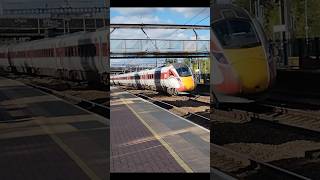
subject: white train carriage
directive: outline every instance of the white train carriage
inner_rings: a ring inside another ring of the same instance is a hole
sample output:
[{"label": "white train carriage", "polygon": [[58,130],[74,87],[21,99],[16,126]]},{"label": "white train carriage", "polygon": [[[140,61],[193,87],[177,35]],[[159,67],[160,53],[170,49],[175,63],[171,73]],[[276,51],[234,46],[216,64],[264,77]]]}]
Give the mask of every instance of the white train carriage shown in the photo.
[{"label": "white train carriage", "polygon": [[0,47],[0,55],[1,61],[0,65],[2,69],[8,69],[7,66],[11,66],[16,72],[25,73],[31,73],[35,74],[66,78],[66,79],[93,82],[102,82],[107,83],[109,65],[108,58],[108,43],[106,31],[104,28],[95,32],[87,33],[89,32],[81,32],[58,37],[45,39],[22,43],[15,45]]},{"label": "white train carriage", "polygon": [[193,76],[192,72],[189,67],[184,64],[179,63],[175,63],[165,67],[159,67],[155,69],[147,70],[143,70],[143,71],[124,74],[116,75],[111,77],[112,84],[119,85],[132,86],[136,88],[143,89],[150,89],[158,91],[164,91],[170,94],[175,95],[179,94],[181,92],[186,92],[193,91],[196,85]]},{"label": "white train carriage", "polygon": [[108,65],[106,60],[108,54],[106,46],[107,41],[105,31],[98,31],[94,33],[79,33],[73,36],[69,37],[62,37],[60,41],[58,47],[64,47],[59,49],[60,53],[58,55],[59,60],[59,64],[58,70],[62,73],[64,77],[68,77],[72,79],[83,80],[91,79],[91,81],[97,78],[98,75],[105,74],[107,70]]},{"label": "white train carriage", "polygon": [[9,53],[11,61],[11,65],[16,72],[25,73],[30,73],[35,74],[52,76],[56,75],[56,58],[54,52],[55,45],[58,39],[46,39],[44,40],[39,40],[28,42],[22,43],[15,45],[9,47]]},{"label": "white train carriage", "polygon": [[0,46],[0,70],[3,71],[9,71],[10,69],[10,64],[8,60],[8,46]]}]

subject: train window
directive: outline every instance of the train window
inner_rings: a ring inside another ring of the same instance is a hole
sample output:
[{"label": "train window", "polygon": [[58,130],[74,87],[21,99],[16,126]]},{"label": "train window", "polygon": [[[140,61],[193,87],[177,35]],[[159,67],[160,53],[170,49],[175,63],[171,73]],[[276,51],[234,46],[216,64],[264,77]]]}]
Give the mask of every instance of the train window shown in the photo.
[{"label": "train window", "polygon": [[256,34],[253,24],[248,21],[249,20],[238,19],[232,18],[234,19],[229,19],[220,21],[216,23],[214,23],[213,28],[216,34],[216,35],[220,42],[224,49],[225,48],[244,48],[253,47],[257,46],[261,44]]},{"label": "train window", "polygon": [[73,52],[72,47],[69,47],[69,56],[72,57],[73,56]]},{"label": "train window", "polygon": [[92,57],[96,56],[97,52],[96,54],[96,46],[94,44],[90,44],[90,57]]},{"label": "train window", "polygon": [[189,67],[184,64],[178,63],[174,64],[173,65],[177,72],[179,76],[184,77],[191,76],[192,74],[189,68]]},{"label": "train window", "polygon": [[192,76],[191,75],[191,73],[189,68],[187,67],[182,66],[182,67],[177,68],[176,70],[178,73],[180,77]]},{"label": "train window", "polygon": [[169,76],[174,76],[174,74],[170,69],[169,72]]}]

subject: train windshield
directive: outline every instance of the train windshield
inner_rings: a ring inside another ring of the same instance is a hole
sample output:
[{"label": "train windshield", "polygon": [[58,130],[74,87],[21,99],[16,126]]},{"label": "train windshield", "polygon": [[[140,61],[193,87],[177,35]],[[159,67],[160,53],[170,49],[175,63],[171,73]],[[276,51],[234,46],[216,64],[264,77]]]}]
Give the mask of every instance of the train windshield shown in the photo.
[{"label": "train windshield", "polygon": [[255,47],[261,45],[261,43],[258,37],[257,38],[257,34],[253,25],[250,21],[243,19],[226,19],[215,23],[213,28],[216,34],[216,35],[220,42],[223,47],[224,48],[228,49],[243,48]]},{"label": "train windshield", "polygon": [[174,64],[174,66],[176,70],[180,77],[184,77],[191,76],[192,74],[190,70],[186,65],[180,64]]}]

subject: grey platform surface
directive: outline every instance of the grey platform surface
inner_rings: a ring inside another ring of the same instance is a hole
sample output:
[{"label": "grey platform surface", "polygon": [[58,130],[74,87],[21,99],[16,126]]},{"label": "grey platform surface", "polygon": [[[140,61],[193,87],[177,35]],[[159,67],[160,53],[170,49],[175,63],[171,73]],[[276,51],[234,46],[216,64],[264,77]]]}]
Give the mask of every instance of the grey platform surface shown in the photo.
[{"label": "grey platform surface", "polygon": [[[111,140],[111,155],[115,151],[130,159],[130,155],[134,157],[134,151],[129,155],[126,155],[127,152],[118,152],[120,147],[124,145],[129,146],[133,144],[138,144],[150,140],[159,139],[169,146],[165,149],[174,157],[178,156],[178,158],[174,158],[177,163],[187,171],[188,169],[192,172],[210,172],[210,131],[205,129],[171,113],[155,105],[124,91],[114,87],[111,87],[111,120],[110,124],[111,132],[110,130]],[[118,130],[122,124],[128,134],[133,136],[141,130],[130,124],[130,123],[134,124],[139,123],[144,124],[144,130],[152,131],[152,135],[146,137],[140,136],[136,138],[124,139],[121,141],[115,139],[122,135]],[[128,118],[132,118],[131,122],[121,123],[119,125],[118,121],[122,121]],[[152,160],[162,162],[162,160],[155,157],[150,157],[150,161]],[[136,151],[142,150],[149,147],[138,146]],[[139,169],[139,172],[144,171]]]},{"label": "grey platform surface", "polygon": [[20,82],[0,77],[0,160],[0,180],[11,179],[72,179],[108,179],[109,175],[107,170],[109,169],[108,154],[108,150],[107,145],[109,144],[108,131],[108,120],[102,117],[87,111],[56,97],[27,86]]}]

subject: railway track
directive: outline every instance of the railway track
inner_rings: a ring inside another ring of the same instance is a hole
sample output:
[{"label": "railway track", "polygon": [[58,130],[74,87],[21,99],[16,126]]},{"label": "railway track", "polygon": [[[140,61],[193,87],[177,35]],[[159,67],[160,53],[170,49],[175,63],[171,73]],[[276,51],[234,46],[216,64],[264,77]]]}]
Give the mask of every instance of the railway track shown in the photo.
[{"label": "railway track", "polygon": [[[236,123],[235,127],[242,127],[242,131],[241,135],[245,138],[225,138],[226,134],[219,136],[218,140],[214,141],[224,146],[230,143],[234,145],[229,145],[232,149],[243,153],[252,155],[259,159],[263,159],[263,162],[270,162],[268,164],[276,167],[280,167],[317,180],[320,176],[316,171],[320,165],[320,151],[318,141],[320,138],[320,117],[318,112],[314,112],[303,110],[292,109],[284,107],[253,103],[255,104],[245,106],[245,105],[234,107],[229,106],[229,109],[215,109],[213,115],[213,128],[218,128],[219,130],[216,129],[216,136],[224,130],[220,129],[225,125],[219,125],[219,123],[226,123],[225,127],[228,128],[234,126],[230,124]],[[289,158],[281,147],[289,147],[291,142],[296,145],[292,148],[298,149]],[[276,149],[272,149],[265,150],[264,147],[268,147],[272,146]],[[275,153],[279,155],[272,157],[268,157],[271,153]],[[246,149],[245,146],[251,146],[247,150],[243,151],[242,148]],[[229,123],[228,119],[232,119],[233,123]],[[304,153],[298,156],[297,152]],[[239,135],[239,132],[232,132]],[[250,173],[255,171],[248,170]],[[262,153],[260,156],[258,152]],[[307,141],[308,143],[302,142]],[[254,130],[256,128],[259,130]],[[309,146],[304,145],[309,144]],[[274,179],[273,177],[269,179]]]},{"label": "railway track", "polygon": [[283,107],[271,105],[261,104],[255,104],[255,103],[250,106],[232,107],[227,110],[223,110],[217,109],[214,110],[214,117],[220,117],[218,116],[233,118],[239,121],[262,121],[270,123],[273,123],[291,128],[304,133],[307,134],[320,136],[320,113],[318,112],[303,110],[294,109]]},{"label": "railway track", "polygon": [[311,179],[300,175],[290,171],[283,169],[268,163],[262,162],[247,156],[238,153],[231,150],[215,144],[210,143],[210,160],[211,168],[217,169],[221,171],[227,175],[227,176],[232,177],[236,179],[257,179],[261,180],[265,179],[282,180],[284,179],[289,180],[311,180]]},{"label": "railway track", "polygon": [[[169,103],[158,100],[141,93],[136,94],[130,93],[136,96],[144,99],[162,108],[169,110],[176,109],[174,110],[179,111],[179,115],[187,119],[192,122],[197,124],[207,129],[210,129],[210,118],[205,116],[190,112],[187,111],[182,109],[181,108]],[[123,88],[121,88],[124,90],[127,90]]]},{"label": "railway track", "polygon": [[269,92],[269,94],[263,101],[265,104],[276,105],[280,104],[285,107],[297,109],[308,109],[319,110],[320,108],[320,94],[316,91],[311,91],[307,89],[298,91],[293,89],[289,91],[288,90],[278,89],[274,89]]}]

